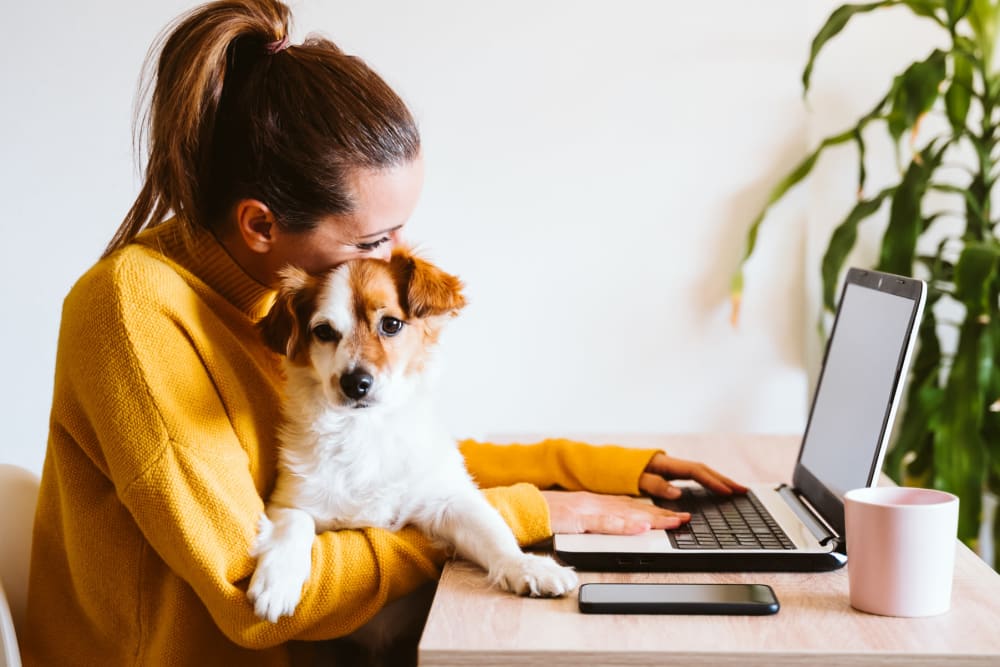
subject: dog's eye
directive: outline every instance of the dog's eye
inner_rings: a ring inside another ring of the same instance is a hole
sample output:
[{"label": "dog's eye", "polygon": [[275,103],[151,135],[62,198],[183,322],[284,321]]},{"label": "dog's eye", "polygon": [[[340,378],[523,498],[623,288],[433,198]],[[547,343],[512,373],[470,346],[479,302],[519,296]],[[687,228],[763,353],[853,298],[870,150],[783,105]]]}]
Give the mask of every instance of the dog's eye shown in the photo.
[{"label": "dog's eye", "polygon": [[379,326],[380,331],[383,335],[391,337],[399,333],[403,327],[404,323],[398,319],[390,316],[386,316],[381,319]]},{"label": "dog's eye", "polygon": [[333,327],[326,323],[322,323],[315,326],[312,330],[313,336],[320,341],[325,342],[338,342],[341,337],[340,335]]}]

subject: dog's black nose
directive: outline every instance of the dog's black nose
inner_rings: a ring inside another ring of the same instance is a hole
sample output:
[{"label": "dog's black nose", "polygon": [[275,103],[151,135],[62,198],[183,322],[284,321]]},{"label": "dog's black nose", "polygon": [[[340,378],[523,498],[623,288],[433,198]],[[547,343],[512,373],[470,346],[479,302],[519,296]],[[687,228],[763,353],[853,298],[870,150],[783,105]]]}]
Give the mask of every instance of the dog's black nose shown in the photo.
[{"label": "dog's black nose", "polygon": [[340,385],[345,395],[352,399],[361,399],[368,393],[373,383],[373,376],[362,370],[358,369],[349,373],[342,375],[340,379]]}]

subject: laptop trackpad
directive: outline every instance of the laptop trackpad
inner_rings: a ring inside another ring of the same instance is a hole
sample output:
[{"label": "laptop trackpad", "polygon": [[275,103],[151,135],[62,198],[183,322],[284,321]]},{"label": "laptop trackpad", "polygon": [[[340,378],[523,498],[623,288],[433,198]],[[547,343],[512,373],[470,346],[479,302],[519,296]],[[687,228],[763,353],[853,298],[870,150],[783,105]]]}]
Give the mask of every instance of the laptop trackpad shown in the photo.
[{"label": "laptop trackpad", "polygon": [[589,533],[583,534],[560,534],[555,536],[557,550],[562,551],[585,552],[640,553],[660,553],[674,550],[665,530],[652,530],[638,535],[609,535]]}]

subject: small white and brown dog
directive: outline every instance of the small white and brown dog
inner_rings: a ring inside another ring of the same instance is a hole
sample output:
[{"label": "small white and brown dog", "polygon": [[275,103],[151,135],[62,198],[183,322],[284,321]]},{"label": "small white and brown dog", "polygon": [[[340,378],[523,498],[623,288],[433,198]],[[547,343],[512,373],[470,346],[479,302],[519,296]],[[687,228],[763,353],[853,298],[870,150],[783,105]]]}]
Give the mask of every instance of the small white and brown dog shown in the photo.
[{"label": "small white and brown dog", "polygon": [[460,280],[404,249],[397,249],[389,260],[363,259],[347,262],[318,277],[294,268],[284,270],[275,305],[259,325],[266,344],[284,356],[286,380],[277,482],[261,520],[253,552],[258,561],[247,593],[258,615],[273,622],[294,612],[311,569],[311,550],[314,536],[321,531],[364,527],[399,528],[411,524],[487,570],[492,584],[525,596],[561,596],[576,587],[576,573],[546,557],[523,553],[506,523],[474,485],[455,442],[436,419],[433,410],[434,355],[442,325],[465,305]]}]

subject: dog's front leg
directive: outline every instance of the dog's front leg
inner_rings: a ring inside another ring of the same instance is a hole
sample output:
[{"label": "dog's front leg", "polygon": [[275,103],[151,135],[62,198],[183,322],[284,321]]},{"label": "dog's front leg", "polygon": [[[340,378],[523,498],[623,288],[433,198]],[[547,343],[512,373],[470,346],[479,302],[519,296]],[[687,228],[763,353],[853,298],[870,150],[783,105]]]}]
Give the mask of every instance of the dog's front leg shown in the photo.
[{"label": "dog's front leg", "polygon": [[453,545],[459,555],[476,563],[488,571],[491,583],[518,594],[543,597],[560,596],[574,589],[577,584],[577,576],[572,569],[560,566],[552,558],[523,553],[510,529],[495,508],[494,509],[477,490],[448,498],[430,520],[429,533]]},{"label": "dog's front leg", "polygon": [[304,511],[271,504],[260,518],[258,534],[251,552],[257,559],[257,566],[250,583],[247,593],[257,615],[274,623],[282,616],[292,615],[301,597],[302,589],[310,574],[312,545],[315,535],[315,523],[313,517]]}]

